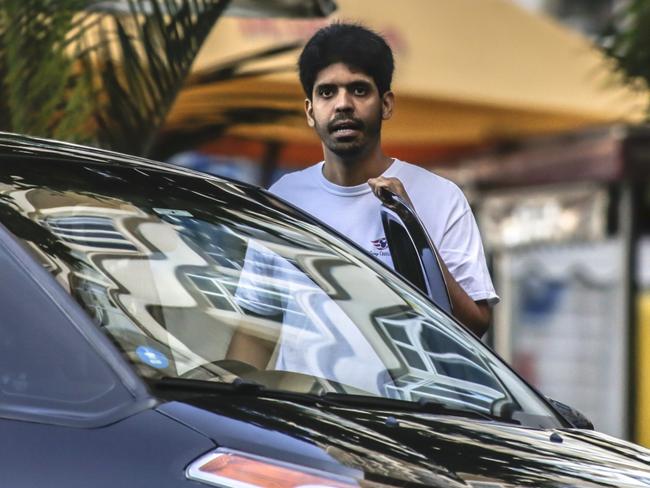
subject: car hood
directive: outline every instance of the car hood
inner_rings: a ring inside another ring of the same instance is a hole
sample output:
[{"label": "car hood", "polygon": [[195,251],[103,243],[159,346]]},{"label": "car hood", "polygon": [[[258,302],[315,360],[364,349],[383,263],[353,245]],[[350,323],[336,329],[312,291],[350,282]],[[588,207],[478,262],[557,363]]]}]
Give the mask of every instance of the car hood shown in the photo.
[{"label": "car hood", "polygon": [[348,475],[359,476],[383,485],[419,485],[439,487],[498,487],[533,486],[555,487],[584,486],[632,487],[650,486],[650,450],[592,431],[530,429],[496,422],[437,415],[327,406],[323,407],[257,397],[198,397],[159,405],[160,411],[212,438],[219,446]]}]

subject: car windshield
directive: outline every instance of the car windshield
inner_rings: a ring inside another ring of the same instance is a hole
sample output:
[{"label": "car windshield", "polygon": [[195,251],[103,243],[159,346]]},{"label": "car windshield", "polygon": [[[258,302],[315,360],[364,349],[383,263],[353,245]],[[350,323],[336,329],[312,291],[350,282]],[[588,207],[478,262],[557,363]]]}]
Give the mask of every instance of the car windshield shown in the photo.
[{"label": "car windshield", "polygon": [[240,377],[272,389],[297,393],[332,392],[439,404],[454,408],[510,418],[543,418],[550,422],[557,422],[545,404],[484,346],[407,283],[353,246],[262,191],[147,165],[111,165],[18,160],[5,162],[0,180],[0,222],[18,236],[90,315],[143,377],[150,379],[173,378],[228,382]]}]

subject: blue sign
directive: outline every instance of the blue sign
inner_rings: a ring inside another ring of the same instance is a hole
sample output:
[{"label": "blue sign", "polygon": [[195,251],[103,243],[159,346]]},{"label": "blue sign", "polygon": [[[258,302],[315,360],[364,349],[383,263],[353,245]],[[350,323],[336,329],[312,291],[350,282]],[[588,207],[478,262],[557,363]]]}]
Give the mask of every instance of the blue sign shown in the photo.
[{"label": "blue sign", "polygon": [[136,350],[136,352],[141,361],[150,366],[159,369],[166,369],[169,365],[169,360],[164,354],[157,350],[153,348],[146,346],[139,346]]}]

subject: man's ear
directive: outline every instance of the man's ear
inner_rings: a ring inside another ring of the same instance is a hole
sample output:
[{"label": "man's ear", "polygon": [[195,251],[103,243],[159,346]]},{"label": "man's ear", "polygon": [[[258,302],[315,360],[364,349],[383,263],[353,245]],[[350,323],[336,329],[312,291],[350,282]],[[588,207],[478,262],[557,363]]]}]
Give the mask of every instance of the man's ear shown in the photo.
[{"label": "man's ear", "polygon": [[387,120],[391,118],[393,113],[394,106],[395,100],[394,94],[392,91],[388,91],[383,94],[382,99],[382,119]]},{"label": "man's ear", "polygon": [[313,107],[312,102],[309,98],[305,99],[305,105],[304,107],[307,120],[307,123],[309,127],[314,127],[315,124],[313,114]]}]

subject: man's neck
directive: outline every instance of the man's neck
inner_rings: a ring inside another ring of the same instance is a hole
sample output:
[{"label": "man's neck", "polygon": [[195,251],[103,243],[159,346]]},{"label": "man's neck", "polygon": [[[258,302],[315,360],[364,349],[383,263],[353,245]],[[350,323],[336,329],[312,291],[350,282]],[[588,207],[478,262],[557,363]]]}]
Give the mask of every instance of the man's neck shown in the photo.
[{"label": "man's neck", "polygon": [[363,157],[344,159],[332,153],[325,151],[325,160],[323,168],[323,176],[329,181],[340,186],[355,186],[366,182],[370,178],[374,178],[380,176],[392,163],[394,159],[385,156],[380,149],[376,153],[367,155]]}]

